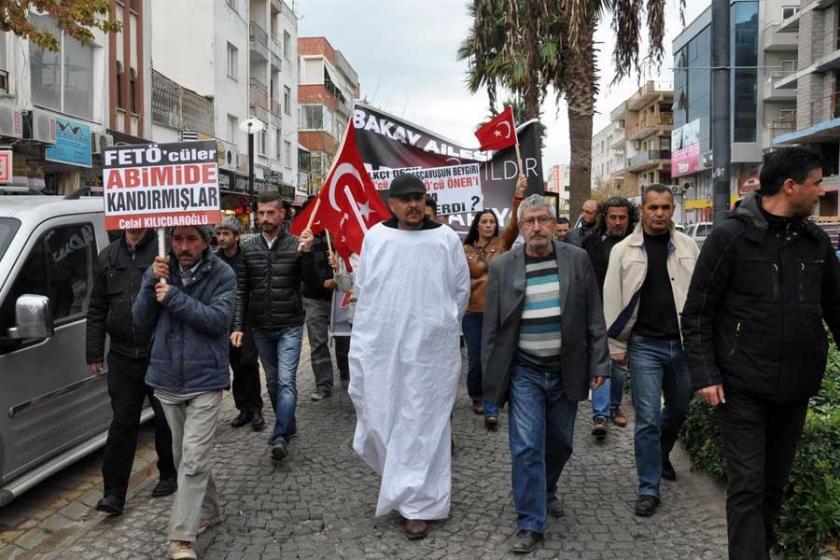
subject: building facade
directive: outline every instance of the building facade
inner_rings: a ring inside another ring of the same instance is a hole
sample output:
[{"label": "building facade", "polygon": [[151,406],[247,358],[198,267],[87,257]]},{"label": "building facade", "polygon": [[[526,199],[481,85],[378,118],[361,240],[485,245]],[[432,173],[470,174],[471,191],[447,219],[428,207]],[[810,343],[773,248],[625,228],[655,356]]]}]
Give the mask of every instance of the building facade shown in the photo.
[{"label": "building facade", "polygon": [[552,193],[558,196],[558,208],[561,213],[568,213],[569,208],[570,188],[570,168],[569,164],[556,164],[549,167],[545,189],[548,193]]},{"label": "building facade", "polygon": [[319,189],[337,151],[352,113],[354,102],[360,95],[360,87],[358,75],[340,51],[336,50],[325,37],[300,37],[298,41],[299,67],[298,97],[300,110],[298,139],[303,148],[301,157],[308,161],[309,191],[312,195]]},{"label": "building facade", "polygon": [[[778,88],[778,84],[791,74],[794,66],[796,36],[780,29],[783,14],[790,0],[744,1],[730,1],[731,86],[731,148],[730,193],[732,204],[744,194],[758,188],[758,174],[763,153],[772,149],[774,138],[790,130],[794,106],[794,94]],[[711,221],[712,215],[711,72],[711,10],[707,9],[691,23],[673,42],[675,91],[672,172],[678,192],[682,193],[685,223]]]},{"label": "building facade", "polygon": [[610,179],[616,185],[620,184],[623,195],[630,198],[639,196],[645,185],[656,183],[671,184],[671,133],[673,121],[673,86],[671,82],[663,81],[648,81],[628,99],[611,112],[613,131],[613,141],[611,145],[614,151],[610,158],[621,155],[623,149],[624,166],[610,174]]},{"label": "building facade", "polygon": [[795,115],[786,122],[793,125],[790,130],[785,130],[773,138],[773,146],[782,146],[796,144],[809,146],[821,152],[825,161],[823,187],[825,193],[820,201],[817,213],[822,216],[839,216],[838,198],[840,155],[840,86],[840,3],[836,0],[802,0],[801,5],[788,6],[778,26],[779,33],[798,34],[795,65],[789,64],[789,72],[775,83],[776,90],[787,90],[795,93]]},{"label": "building facade", "polygon": [[591,173],[592,181],[592,191],[613,190],[620,190],[623,185],[623,173],[626,165],[625,148],[625,138],[624,121],[620,119],[613,120],[593,136]]}]

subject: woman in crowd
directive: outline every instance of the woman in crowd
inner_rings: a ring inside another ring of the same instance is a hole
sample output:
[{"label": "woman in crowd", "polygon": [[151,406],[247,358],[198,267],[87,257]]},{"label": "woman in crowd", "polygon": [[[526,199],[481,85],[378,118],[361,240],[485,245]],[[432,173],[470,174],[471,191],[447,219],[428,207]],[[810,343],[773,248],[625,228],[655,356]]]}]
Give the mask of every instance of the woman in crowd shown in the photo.
[{"label": "woman in crowd", "polygon": [[500,237],[497,217],[493,211],[488,209],[478,212],[475,216],[464,242],[465,252],[470,271],[471,289],[469,305],[462,321],[462,327],[468,355],[467,389],[472,402],[472,410],[476,415],[484,414],[485,425],[488,430],[495,431],[498,427],[498,409],[491,403],[485,403],[483,397],[481,362],[481,338],[486,289],[489,267],[492,261],[511,247],[519,232],[516,217],[517,208],[523,197],[527,181],[524,175],[519,176],[508,226]]}]

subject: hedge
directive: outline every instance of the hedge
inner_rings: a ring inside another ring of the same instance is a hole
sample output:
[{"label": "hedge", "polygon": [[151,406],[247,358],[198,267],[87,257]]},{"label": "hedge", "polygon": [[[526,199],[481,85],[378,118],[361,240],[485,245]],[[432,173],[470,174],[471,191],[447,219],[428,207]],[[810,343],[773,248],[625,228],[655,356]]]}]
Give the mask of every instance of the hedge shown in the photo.
[{"label": "hedge", "polygon": [[[829,548],[836,550],[840,542],[840,353],[832,344],[825,378],[819,395],[812,399],[787,490],[785,500],[776,529],[778,540],[786,559],[818,559]],[[691,457],[693,468],[704,471],[723,483],[726,477],[726,467],[721,438],[715,411],[697,398],[692,403],[689,415],[681,434],[681,441]]]}]

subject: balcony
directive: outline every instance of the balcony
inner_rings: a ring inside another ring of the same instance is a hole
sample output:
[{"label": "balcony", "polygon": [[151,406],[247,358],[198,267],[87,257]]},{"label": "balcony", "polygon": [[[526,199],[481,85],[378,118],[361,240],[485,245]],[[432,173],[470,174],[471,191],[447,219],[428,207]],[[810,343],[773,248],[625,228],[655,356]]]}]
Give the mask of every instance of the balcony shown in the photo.
[{"label": "balcony", "polygon": [[673,82],[657,81],[652,80],[647,82],[627,101],[627,108],[631,110],[639,110],[643,108],[661,97],[673,97]]},{"label": "balcony", "polygon": [[796,93],[795,80],[793,87],[789,86],[789,80],[791,76],[795,75],[795,70],[786,70],[784,71],[775,71],[771,73],[769,78],[765,81],[764,96],[764,101],[796,101]]},{"label": "balcony", "polygon": [[152,119],[155,124],[178,130],[184,130],[195,131],[212,136],[214,132],[214,106],[213,101],[185,88],[156,71],[152,72]]},{"label": "balcony", "polygon": [[626,140],[626,130],[623,128],[617,128],[614,134],[613,141],[610,145],[611,149],[623,151]]},{"label": "balcony", "polygon": [[781,23],[775,23],[769,25],[762,30],[762,42],[765,52],[774,52],[797,51],[798,47],[798,39],[796,30],[791,30],[781,31]]},{"label": "balcony", "polygon": [[270,53],[270,58],[272,70],[278,71],[282,71],[282,61],[281,57],[273,52]]},{"label": "balcony", "polygon": [[840,118],[840,104],[837,103],[840,101],[840,95],[836,92],[832,94],[816,100],[810,103],[809,127],[820,123],[829,121]]},{"label": "balcony", "polygon": [[269,104],[268,89],[266,85],[256,78],[252,77],[250,79],[250,85],[249,98],[250,104],[268,111],[270,106]]},{"label": "balcony", "polygon": [[628,171],[635,172],[657,167],[666,163],[670,165],[671,154],[671,150],[653,150],[640,153],[628,159],[626,168]]},{"label": "balcony", "polygon": [[636,140],[657,133],[663,133],[671,130],[673,123],[673,114],[669,112],[640,115],[638,122],[633,124],[627,131],[627,140]]},{"label": "balcony", "polygon": [[269,61],[268,35],[266,31],[255,22],[250,22],[249,27],[250,48],[252,55],[255,55],[265,61]]}]

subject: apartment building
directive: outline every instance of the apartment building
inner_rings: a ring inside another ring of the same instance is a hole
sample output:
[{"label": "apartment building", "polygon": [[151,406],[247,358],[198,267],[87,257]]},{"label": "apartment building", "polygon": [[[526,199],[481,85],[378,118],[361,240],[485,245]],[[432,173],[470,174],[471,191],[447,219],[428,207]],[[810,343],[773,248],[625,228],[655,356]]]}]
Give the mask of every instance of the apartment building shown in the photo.
[{"label": "apartment building", "polygon": [[776,90],[788,90],[795,93],[795,122],[792,129],[773,137],[773,146],[806,145],[821,152],[825,161],[823,186],[825,193],[820,201],[817,213],[823,216],[837,216],[840,212],[838,205],[838,190],[840,183],[840,107],[838,103],[840,86],[840,3],[836,0],[803,0],[799,6],[795,1],[783,7],[782,19],[778,27],[778,32],[798,35],[796,64],[788,74],[775,83]]},{"label": "apartment building", "polygon": [[616,184],[620,183],[624,195],[631,198],[639,195],[645,185],[656,183],[671,184],[671,133],[673,121],[673,86],[671,82],[663,81],[647,81],[637,92],[611,112],[611,119],[614,127],[612,147],[617,155],[621,154],[622,145],[625,162],[624,166],[610,174],[610,180]]},{"label": "apartment building", "polygon": [[549,167],[548,178],[545,185],[546,192],[558,195],[558,208],[561,213],[567,213],[569,208],[570,188],[570,168],[569,164],[556,164]]},{"label": "apartment building", "polygon": [[360,94],[359,76],[340,51],[335,49],[325,37],[300,37],[298,41],[299,69],[298,97],[300,110],[298,140],[303,149],[300,157],[308,161],[309,192],[314,193],[319,189],[335,155],[353,111],[354,101]]},{"label": "apartment building", "polygon": [[[626,165],[625,148],[625,136],[624,121],[620,118],[614,120],[593,135],[591,167],[592,191],[611,190],[620,190],[623,185],[623,173]],[[623,116],[624,112],[618,111]]]}]

